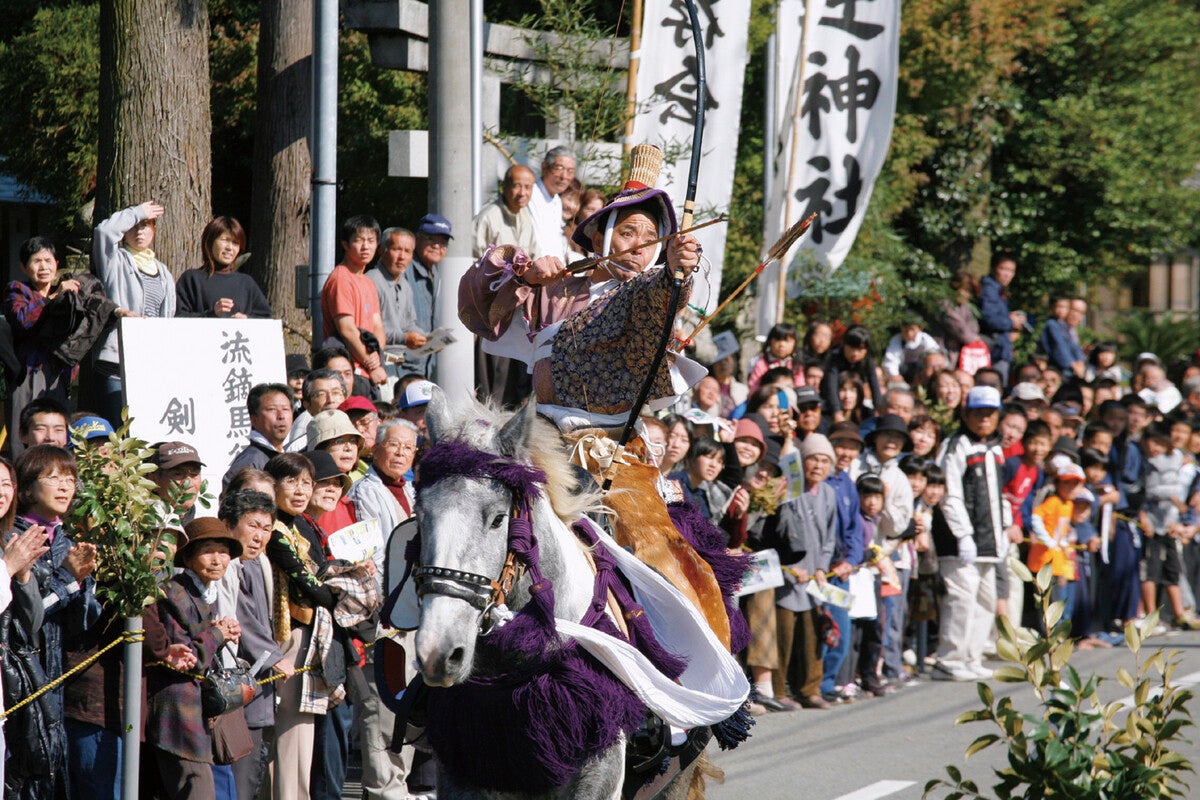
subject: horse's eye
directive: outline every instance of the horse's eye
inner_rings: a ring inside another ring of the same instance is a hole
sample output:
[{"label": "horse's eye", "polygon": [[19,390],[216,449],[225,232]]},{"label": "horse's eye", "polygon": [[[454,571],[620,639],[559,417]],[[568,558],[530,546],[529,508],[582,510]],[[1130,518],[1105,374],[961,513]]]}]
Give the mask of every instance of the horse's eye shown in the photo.
[{"label": "horse's eye", "polygon": [[507,515],[503,513],[499,513],[492,520],[490,526],[493,530],[497,529],[501,527],[505,520]]}]

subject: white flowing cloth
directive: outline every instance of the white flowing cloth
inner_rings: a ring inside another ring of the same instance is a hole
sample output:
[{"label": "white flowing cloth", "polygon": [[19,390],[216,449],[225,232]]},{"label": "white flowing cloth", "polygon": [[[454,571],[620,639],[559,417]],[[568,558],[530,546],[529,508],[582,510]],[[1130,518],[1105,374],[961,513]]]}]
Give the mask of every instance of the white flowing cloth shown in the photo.
[{"label": "white flowing cloth", "polygon": [[610,535],[589,519],[582,519],[598,536],[599,547],[604,547],[633,587],[635,598],[643,607],[659,642],[668,651],[686,659],[689,666],[676,682],[666,677],[640,652],[629,643],[580,624],[559,619],[556,626],[561,636],[572,638],[602,663],[656,714],[669,724],[685,729],[718,723],[735,713],[746,701],[750,688],[742,668],[727,648],[722,645],[698,611],[677,589],[653,570],[619,545]]}]

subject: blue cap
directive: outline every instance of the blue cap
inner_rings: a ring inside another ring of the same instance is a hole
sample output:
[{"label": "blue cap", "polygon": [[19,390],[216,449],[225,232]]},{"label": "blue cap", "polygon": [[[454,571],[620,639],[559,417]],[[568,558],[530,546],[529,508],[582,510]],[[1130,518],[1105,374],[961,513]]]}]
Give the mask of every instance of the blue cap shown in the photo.
[{"label": "blue cap", "polygon": [[77,420],[69,426],[71,440],[78,438],[86,442],[98,438],[107,438],[115,431],[108,421],[98,416],[86,416]]},{"label": "blue cap", "polygon": [[436,214],[426,214],[419,222],[417,229],[417,233],[429,235],[444,235],[452,238],[451,225],[449,221],[443,216]]}]

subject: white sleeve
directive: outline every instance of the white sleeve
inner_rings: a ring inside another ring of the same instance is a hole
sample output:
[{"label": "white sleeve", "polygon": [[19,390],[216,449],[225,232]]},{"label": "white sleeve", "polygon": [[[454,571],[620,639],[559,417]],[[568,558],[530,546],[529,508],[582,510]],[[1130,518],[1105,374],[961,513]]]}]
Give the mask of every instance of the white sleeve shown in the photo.
[{"label": "white sleeve", "polygon": [[944,518],[953,535],[958,539],[969,538],[973,535],[972,525],[965,505],[962,486],[966,465],[966,459],[959,444],[961,440],[961,435],[955,435],[945,443],[940,461],[945,474],[946,492],[942,505]]},{"label": "white sleeve", "polygon": [[903,363],[903,342],[901,336],[895,335],[890,339],[884,355],[881,364],[885,377],[900,376]]},{"label": "white sleeve", "polygon": [[140,206],[134,206],[118,212],[96,226],[93,239],[93,265],[101,281],[106,281],[114,257],[126,232],[146,217]]}]

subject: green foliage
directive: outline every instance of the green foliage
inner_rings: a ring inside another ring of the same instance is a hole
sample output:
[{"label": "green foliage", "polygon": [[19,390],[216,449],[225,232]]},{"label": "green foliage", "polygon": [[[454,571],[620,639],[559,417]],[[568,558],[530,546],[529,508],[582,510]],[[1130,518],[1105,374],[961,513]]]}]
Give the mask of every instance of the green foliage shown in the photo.
[{"label": "green foliage", "polygon": [[[1085,679],[1068,663],[1073,650],[1070,621],[1062,619],[1064,603],[1051,601],[1052,570],[1047,564],[1035,578],[1021,561],[1011,560],[1012,569],[1026,581],[1034,581],[1047,636],[1032,629],[1014,627],[1005,616],[996,616],[1000,634],[996,651],[1009,664],[994,671],[997,681],[1029,684],[1040,702],[1040,713],[1024,713],[1016,708],[1011,697],[996,698],[987,683],[977,684],[982,709],[961,713],[955,724],[987,722],[996,730],[979,736],[966,750],[967,758],[999,742],[1008,746],[1007,766],[994,771],[998,781],[991,787],[995,798],[1077,798],[1081,800],[1182,797],[1189,790],[1181,775],[1194,770],[1191,763],[1172,747],[1188,743],[1182,731],[1194,724],[1186,705],[1193,693],[1170,682],[1182,656],[1179,650],[1166,654],[1160,649],[1147,659],[1141,652],[1144,635],[1158,623],[1158,611],[1149,614],[1140,627],[1131,621],[1125,628],[1126,645],[1135,658],[1135,672],[1119,668],[1116,680],[1133,694],[1134,707],[1126,709],[1119,703],[1102,704],[1097,695],[1102,679],[1093,675]],[[989,798],[954,766],[947,766],[948,780],[934,779],[926,783],[924,797],[947,790],[946,798]]]},{"label": "green foliage", "polygon": [[518,23],[520,27],[554,32],[558,36],[573,39],[572,46],[563,46],[562,42],[535,36],[526,37],[526,43],[549,72],[549,82],[527,80],[518,75],[514,86],[532,101],[546,119],[557,122],[574,121],[577,142],[616,140],[622,133],[627,117],[627,103],[623,91],[625,73],[594,65],[579,56],[586,48],[611,56],[618,40],[612,36],[611,28],[606,30],[584,6],[570,0],[538,0],[539,12],[526,14]]},{"label": "green foliage", "polygon": [[1168,367],[1179,362],[1187,362],[1200,345],[1200,331],[1195,316],[1176,316],[1169,313],[1160,315],[1146,310],[1132,310],[1122,314],[1111,323],[1119,338],[1120,356],[1131,363],[1139,353],[1154,352]]},{"label": "green foliage", "polygon": [[146,476],[158,469],[148,461],[152,453],[146,442],[129,436],[128,419],[110,436],[107,449],[83,446],[83,441],[75,441],[80,485],[67,523],[75,540],[95,544],[99,554],[96,572],[96,593],[99,599],[125,617],[136,617],[160,596],[159,582],[171,567],[170,557],[177,543],[175,533],[163,528],[168,512],[155,494],[156,484]]},{"label": "green foliage", "polygon": [[3,170],[59,204],[56,226],[65,232],[75,226],[73,216],[94,191],[97,151],[99,88],[99,6],[95,3],[69,5],[54,5],[37,10],[10,40],[0,45],[0,91],[6,102],[0,106],[0,141],[5,141]]}]

